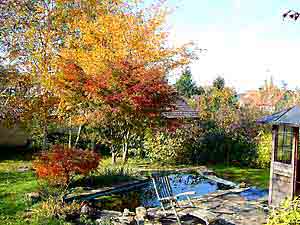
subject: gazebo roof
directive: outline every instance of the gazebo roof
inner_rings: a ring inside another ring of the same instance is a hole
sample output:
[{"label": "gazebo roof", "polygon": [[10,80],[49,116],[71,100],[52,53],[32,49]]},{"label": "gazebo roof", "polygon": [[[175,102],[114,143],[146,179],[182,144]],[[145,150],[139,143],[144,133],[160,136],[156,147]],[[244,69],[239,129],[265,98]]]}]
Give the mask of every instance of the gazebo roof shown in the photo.
[{"label": "gazebo roof", "polygon": [[195,119],[199,118],[199,112],[190,107],[186,101],[183,97],[178,97],[174,105],[174,109],[164,112],[162,114],[163,117],[169,119]]},{"label": "gazebo roof", "polygon": [[300,127],[300,106],[297,105],[290,108],[284,110],[262,118],[257,121],[258,123],[265,124],[284,125],[299,127]]}]

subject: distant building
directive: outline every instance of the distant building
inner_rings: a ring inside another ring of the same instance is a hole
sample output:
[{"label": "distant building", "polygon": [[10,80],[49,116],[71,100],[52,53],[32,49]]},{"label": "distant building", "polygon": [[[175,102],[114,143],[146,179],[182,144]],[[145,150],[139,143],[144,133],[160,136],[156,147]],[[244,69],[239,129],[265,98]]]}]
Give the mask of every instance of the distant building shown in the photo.
[{"label": "distant building", "polygon": [[199,114],[198,110],[192,108],[183,97],[178,97],[173,106],[167,109],[166,110],[166,111],[162,113],[162,117],[166,118],[167,119],[194,119],[199,118]]},{"label": "distant building", "polygon": [[287,107],[287,106],[296,104],[298,99],[298,95],[294,91],[277,89],[273,90],[266,90],[262,89],[260,90],[251,90],[244,93],[238,95],[239,102],[240,106],[246,106],[255,107],[263,111],[270,112],[274,112],[274,111],[282,109],[282,107]]},{"label": "distant building", "polygon": [[166,120],[168,129],[173,130],[177,128],[182,126],[183,124],[187,124],[186,121],[194,120],[198,120],[199,118],[199,112],[197,109],[193,109],[183,97],[178,97],[174,104],[174,105],[169,108],[164,112],[162,112],[161,116]]}]

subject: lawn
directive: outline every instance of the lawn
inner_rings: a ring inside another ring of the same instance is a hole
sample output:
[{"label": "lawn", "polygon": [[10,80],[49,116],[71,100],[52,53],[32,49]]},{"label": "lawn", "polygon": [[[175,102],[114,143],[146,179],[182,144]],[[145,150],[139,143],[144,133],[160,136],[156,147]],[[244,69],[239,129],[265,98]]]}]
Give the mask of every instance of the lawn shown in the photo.
[{"label": "lawn", "polygon": [[212,165],[214,166],[209,166],[210,169],[214,170],[219,177],[236,182],[236,183],[240,183],[244,182],[249,185],[267,189],[269,184],[269,176],[270,172],[269,169],[263,169],[243,168],[231,166],[219,165]]},{"label": "lawn", "polygon": [[[4,161],[0,161],[0,216],[1,224],[15,224],[15,220],[25,213],[28,208],[30,207],[26,199],[26,193],[37,191],[39,189],[37,181],[34,173],[31,169],[31,161],[13,160],[6,160]],[[128,165],[124,166],[119,162],[116,166],[112,166],[109,158],[102,160],[102,161],[99,169],[94,173],[96,186],[104,186],[135,179],[139,177],[138,170],[172,169],[187,168],[194,168],[189,165],[177,165],[157,162],[153,163],[143,159],[129,159]],[[244,182],[251,185],[263,188],[268,188],[269,176],[269,169],[253,169],[247,168],[229,167],[221,165],[217,165],[215,166],[209,166],[209,168],[215,171],[218,176],[238,183]],[[24,170],[21,168],[30,168]]]},{"label": "lawn", "polygon": [[[238,183],[244,182],[248,185],[255,186],[261,188],[268,189],[269,183],[269,178],[270,170],[268,169],[243,168],[234,166],[229,166],[218,164],[220,165],[212,165],[206,166],[216,172],[217,176]],[[197,170],[197,166],[193,166],[184,164],[179,164],[160,162],[151,162],[148,160],[143,159],[131,158],[128,162],[127,166],[132,170],[150,170],[148,171],[155,170],[166,170],[170,169],[171,170],[187,168],[191,169],[196,168]],[[104,160],[106,167],[110,162],[110,157]]]},{"label": "lawn", "polygon": [[28,205],[25,197],[26,193],[36,191],[38,187],[38,183],[34,174],[32,170],[25,171],[21,171],[20,168],[25,167],[31,167],[31,163],[26,161],[21,161],[7,160],[5,161],[0,161],[0,216],[1,224],[11,224],[17,214],[24,212]]}]

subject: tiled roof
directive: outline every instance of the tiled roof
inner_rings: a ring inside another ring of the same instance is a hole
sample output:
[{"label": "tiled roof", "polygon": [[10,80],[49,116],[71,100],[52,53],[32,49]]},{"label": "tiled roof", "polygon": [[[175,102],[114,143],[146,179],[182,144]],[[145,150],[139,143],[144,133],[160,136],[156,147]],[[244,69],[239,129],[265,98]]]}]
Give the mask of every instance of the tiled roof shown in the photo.
[{"label": "tiled roof", "polygon": [[297,105],[295,106],[284,110],[262,118],[257,121],[259,123],[266,124],[283,125],[287,125],[291,126],[300,127],[300,107]]},{"label": "tiled roof", "polygon": [[256,90],[251,90],[239,95],[239,102],[243,105],[253,105],[259,107],[269,106],[270,107],[275,106],[284,96],[285,92],[276,89],[272,90],[271,89],[269,90],[267,89],[262,91]]},{"label": "tiled roof", "polygon": [[191,108],[183,98],[178,98],[174,106],[174,109],[169,111],[165,112],[162,113],[162,116],[169,119],[182,118],[199,118],[198,111]]}]

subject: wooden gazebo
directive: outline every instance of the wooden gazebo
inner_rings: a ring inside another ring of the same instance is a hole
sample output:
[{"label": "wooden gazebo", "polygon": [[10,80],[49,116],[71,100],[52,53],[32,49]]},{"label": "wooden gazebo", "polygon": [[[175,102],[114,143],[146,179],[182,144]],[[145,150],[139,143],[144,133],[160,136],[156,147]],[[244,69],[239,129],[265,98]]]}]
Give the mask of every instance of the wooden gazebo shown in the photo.
[{"label": "wooden gazebo", "polygon": [[278,206],[281,201],[287,198],[292,198],[300,194],[300,159],[298,151],[299,141],[300,113],[300,106],[295,106],[290,108],[266,117],[261,118],[258,122],[264,124],[271,124],[272,126],[273,139],[272,144],[272,152],[270,176],[269,193],[269,205],[274,206]]}]

